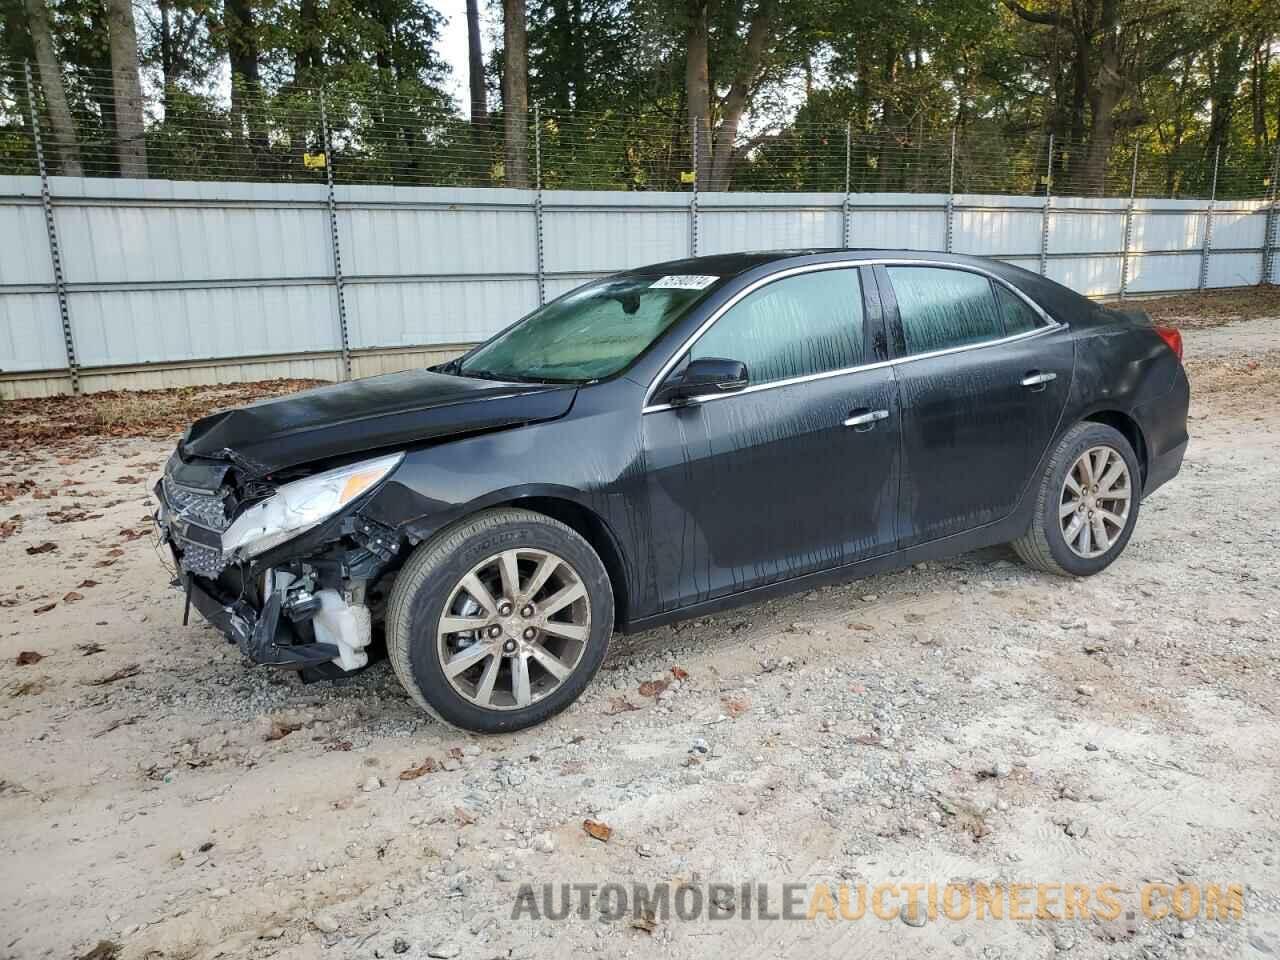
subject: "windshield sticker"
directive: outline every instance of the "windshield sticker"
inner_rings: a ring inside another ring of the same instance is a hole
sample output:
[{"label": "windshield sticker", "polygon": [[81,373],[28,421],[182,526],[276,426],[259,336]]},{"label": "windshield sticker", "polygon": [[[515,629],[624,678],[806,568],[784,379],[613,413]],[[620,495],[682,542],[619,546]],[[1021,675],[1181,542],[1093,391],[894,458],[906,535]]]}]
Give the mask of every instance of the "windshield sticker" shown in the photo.
[{"label": "windshield sticker", "polygon": [[702,290],[719,280],[719,276],[699,275],[669,275],[661,278],[650,285],[652,289],[673,289]]}]

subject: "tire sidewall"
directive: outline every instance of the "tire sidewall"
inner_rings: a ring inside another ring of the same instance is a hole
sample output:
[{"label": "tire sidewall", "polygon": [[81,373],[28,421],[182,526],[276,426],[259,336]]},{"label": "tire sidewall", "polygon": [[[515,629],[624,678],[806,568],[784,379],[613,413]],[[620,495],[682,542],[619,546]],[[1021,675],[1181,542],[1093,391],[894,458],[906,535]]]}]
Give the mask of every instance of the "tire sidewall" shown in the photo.
[{"label": "tire sidewall", "polygon": [[[612,631],[614,617],[612,589],[605,568],[591,547],[573,532],[534,521],[516,521],[476,533],[443,559],[410,598],[406,628],[409,632],[409,663],[412,680],[445,722],[479,733],[498,733],[519,730],[545,721],[573,703],[593,678],[605,656]],[[525,708],[516,710],[486,710],[457,693],[445,675],[437,651],[437,628],[443,608],[457,584],[475,565],[503,551],[517,548],[543,549],[556,554],[575,568],[586,588],[591,605],[591,626],[586,650],[571,676],[549,695]]]},{"label": "tire sidewall", "polygon": [[[1127,439],[1114,428],[1101,424],[1092,424],[1087,429],[1078,432],[1060,449],[1055,468],[1045,480],[1049,485],[1043,496],[1043,511],[1040,521],[1052,557],[1067,573],[1078,576],[1089,576],[1107,568],[1124,550],[1136,525],[1141,503],[1142,474],[1139,461]],[[1062,531],[1058,514],[1061,492],[1067,473],[1085,451],[1098,446],[1109,447],[1122,456],[1129,471],[1133,491],[1126,525],[1119,536],[1106,553],[1094,558],[1079,557],[1068,545]]]}]

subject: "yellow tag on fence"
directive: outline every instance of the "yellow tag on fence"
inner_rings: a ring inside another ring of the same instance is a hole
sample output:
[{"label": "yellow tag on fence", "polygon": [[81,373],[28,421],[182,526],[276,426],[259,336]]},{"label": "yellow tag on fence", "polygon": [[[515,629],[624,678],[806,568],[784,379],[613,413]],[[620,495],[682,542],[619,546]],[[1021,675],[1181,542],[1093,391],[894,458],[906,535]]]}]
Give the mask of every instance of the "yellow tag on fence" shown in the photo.
[{"label": "yellow tag on fence", "polygon": [[303,158],[304,166],[308,169],[323,169],[326,165],[326,155],[323,153],[314,154],[308,153],[304,153]]},{"label": "yellow tag on fence", "polygon": [[696,176],[695,172],[689,171],[681,171],[680,176],[680,182],[683,184],[692,184],[696,181]]}]

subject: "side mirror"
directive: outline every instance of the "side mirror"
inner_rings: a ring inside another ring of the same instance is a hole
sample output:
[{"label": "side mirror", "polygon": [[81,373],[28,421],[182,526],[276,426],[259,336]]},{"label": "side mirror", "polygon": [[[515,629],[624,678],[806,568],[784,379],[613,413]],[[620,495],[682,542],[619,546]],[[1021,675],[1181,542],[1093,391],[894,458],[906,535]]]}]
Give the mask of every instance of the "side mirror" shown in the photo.
[{"label": "side mirror", "polygon": [[747,367],[742,361],[719,358],[699,358],[690,361],[680,373],[668,379],[655,395],[653,402],[677,405],[687,403],[696,398],[712,394],[734,392],[747,386],[749,382]]}]

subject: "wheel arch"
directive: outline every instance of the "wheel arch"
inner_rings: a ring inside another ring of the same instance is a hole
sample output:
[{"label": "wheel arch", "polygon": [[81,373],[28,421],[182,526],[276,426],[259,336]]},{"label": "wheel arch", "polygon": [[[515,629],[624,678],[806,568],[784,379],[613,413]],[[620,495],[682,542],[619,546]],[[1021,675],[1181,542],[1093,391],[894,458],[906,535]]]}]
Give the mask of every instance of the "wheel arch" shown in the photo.
[{"label": "wheel arch", "polygon": [[1139,461],[1143,489],[1145,485],[1148,472],[1149,454],[1146,438],[1137,420],[1127,413],[1117,409],[1099,409],[1080,418],[1080,422],[1093,422],[1109,426],[1121,433],[1128,441]]},{"label": "wheel arch", "polygon": [[567,525],[585,539],[600,558],[609,576],[614,601],[616,625],[625,625],[629,618],[629,581],[626,570],[625,556],[615,535],[606,522],[595,511],[575,500],[560,496],[538,493],[511,498],[505,501],[486,505],[486,509],[507,506],[525,509],[548,516]]}]

